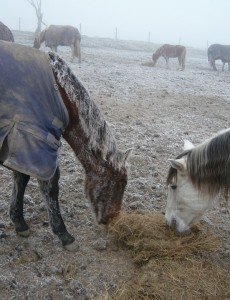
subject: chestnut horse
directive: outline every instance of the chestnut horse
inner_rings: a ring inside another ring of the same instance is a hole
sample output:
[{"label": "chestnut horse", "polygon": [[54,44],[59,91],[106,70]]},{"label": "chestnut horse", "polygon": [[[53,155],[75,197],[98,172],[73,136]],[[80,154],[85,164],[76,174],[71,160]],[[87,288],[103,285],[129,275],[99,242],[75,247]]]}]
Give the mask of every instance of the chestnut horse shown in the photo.
[{"label": "chestnut horse", "polygon": [[57,52],[57,48],[59,45],[62,46],[69,46],[71,47],[72,55],[72,62],[74,59],[74,57],[78,57],[79,64],[81,61],[81,50],[80,45],[81,39],[81,35],[78,29],[75,27],[68,25],[50,25],[50,26],[41,32],[39,36],[35,38],[33,46],[34,48],[39,49],[42,43],[45,42],[45,46],[51,48],[52,51]]},{"label": "chestnut horse", "polygon": [[118,215],[121,208],[123,195],[127,182],[127,171],[126,160],[132,150],[122,151],[118,150],[115,138],[107,122],[87,91],[68,66],[59,56],[53,53],[47,53],[25,46],[0,41],[0,58],[1,62],[0,75],[0,103],[1,107],[0,114],[0,161],[2,165],[12,170],[14,181],[10,207],[10,217],[16,228],[16,232],[22,236],[29,236],[29,228],[23,216],[23,199],[26,186],[31,176],[37,177],[41,192],[47,203],[50,223],[52,230],[60,239],[64,248],[71,251],[75,249],[75,239],[67,230],[61,215],[58,199],[59,193],[59,181],[60,173],[58,165],[57,150],[60,145],[60,138],[63,137],[71,147],[85,170],[85,192],[90,201],[98,223],[107,224],[114,217]]},{"label": "chestnut horse", "polygon": [[168,191],[168,196],[165,216],[167,224],[173,227],[179,232],[184,232],[189,230],[192,224],[201,218],[205,211],[212,207],[217,199],[218,194],[222,192],[227,197],[230,187],[230,162],[229,158],[230,150],[230,129],[228,129],[219,133],[214,137],[195,147],[191,142],[186,141],[184,145],[184,151],[175,159],[169,159],[171,166],[167,177]]},{"label": "chestnut horse", "polygon": [[179,69],[184,70],[185,66],[186,51],[186,47],[181,45],[173,45],[165,44],[158,49],[157,49],[155,53],[153,53],[152,58],[154,65],[154,67],[156,63],[159,58],[159,57],[163,56],[166,61],[166,65],[168,69],[169,66],[169,58],[176,58],[177,56],[179,63]]}]

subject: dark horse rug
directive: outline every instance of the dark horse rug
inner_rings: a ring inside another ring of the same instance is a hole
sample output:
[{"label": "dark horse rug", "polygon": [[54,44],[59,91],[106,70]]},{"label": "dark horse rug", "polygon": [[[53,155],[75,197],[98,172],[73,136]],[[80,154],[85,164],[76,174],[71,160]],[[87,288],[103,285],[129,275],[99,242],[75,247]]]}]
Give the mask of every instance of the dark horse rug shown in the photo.
[{"label": "dark horse rug", "polygon": [[50,63],[51,58],[48,54],[32,48],[21,45],[0,41],[0,162],[5,166],[9,168],[32,176],[41,180],[49,180],[53,175],[57,166],[57,161],[58,149],[60,145],[60,138],[63,131],[67,126],[69,121],[68,113],[58,90]]}]

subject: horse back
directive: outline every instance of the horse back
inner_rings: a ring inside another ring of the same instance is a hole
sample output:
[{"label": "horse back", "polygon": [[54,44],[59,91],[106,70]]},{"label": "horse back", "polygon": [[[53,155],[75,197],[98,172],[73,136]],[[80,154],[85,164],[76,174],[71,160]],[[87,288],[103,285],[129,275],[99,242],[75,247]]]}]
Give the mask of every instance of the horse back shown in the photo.
[{"label": "horse back", "polygon": [[50,25],[47,30],[45,38],[46,45],[49,47],[52,46],[59,46],[57,45],[63,46],[67,46],[74,45],[76,42],[76,40],[80,40],[81,38],[81,36],[77,28],[74,27],[69,25],[61,26],[63,25]]},{"label": "horse back", "polygon": [[209,60],[215,60],[220,59],[224,62],[230,62],[230,45],[213,44],[209,46],[208,51],[208,56]]},{"label": "horse back", "polygon": [[162,55],[169,57],[175,58],[176,57],[185,58],[186,54],[186,47],[181,45],[172,45],[166,44],[162,46]]}]

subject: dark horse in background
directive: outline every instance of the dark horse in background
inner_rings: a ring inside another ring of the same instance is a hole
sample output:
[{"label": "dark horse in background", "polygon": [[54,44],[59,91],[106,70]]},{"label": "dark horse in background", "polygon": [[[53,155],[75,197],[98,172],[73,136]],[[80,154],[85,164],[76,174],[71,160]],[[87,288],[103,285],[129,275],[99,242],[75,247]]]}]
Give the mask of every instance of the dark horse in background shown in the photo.
[{"label": "dark horse in background", "polygon": [[181,45],[173,45],[165,44],[158,49],[157,49],[155,53],[153,53],[152,58],[154,65],[154,67],[156,63],[161,56],[165,58],[164,59],[166,60],[167,69],[169,66],[169,58],[178,58],[179,64],[179,69],[184,70],[185,66],[186,51],[186,47]]},{"label": "dark horse in background", "polygon": [[60,138],[63,137],[71,147],[85,170],[85,192],[90,201],[98,223],[106,224],[114,217],[118,215],[121,208],[123,195],[127,182],[127,170],[126,161],[131,150],[123,151],[118,150],[116,141],[107,122],[99,109],[90,97],[88,92],[75,76],[65,62],[56,54],[39,51],[31,47],[0,41],[0,139],[0,161],[2,165],[13,171],[13,188],[10,207],[10,217],[16,228],[18,234],[25,237],[29,235],[29,228],[23,216],[23,201],[25,189],[31,176],[37,178],[41,192],[47,203],[50,223],[52,230],[60,239],[65,249],[74,250],[76,246],[74,237],[69,234],[62,218],[59,206],[59,180],[60,174],[58,164],[58,149],[60,145]]},{"label": "dark horse in background", "polygon": [[229,45],[214,44],[210,45],[207,51],[208,59],[209,62],[211,67],[216,71],[217,69],[215,64],[215,60],[221,60],[223,64],[222,67],[222,71],[224,71],[225,63],[228,63],[228,70],[230,70],[230,45]]},{"label": "dark horse in background", "polygon": [[10,42],[14,42],[14,37],[10,29],[4,24],[0,21],[0,40],[8,41]]},{"label": "dark horse in background", "polygon": [[50,26],[41,32],[39,36],[35,38],[33,47],[37,49],[39,49],[42,43],[45,42],[45,46],[49,47],[52,51],[57,52],[57,47],[60,46],[69,46],[71,47],[72,55],[72,59],[73,61],[74,57],[78,57],[79,63],[81,62],[81,49],[80,45],[81,39],[81,35],[77,28],[67,25],[50,25]]}]

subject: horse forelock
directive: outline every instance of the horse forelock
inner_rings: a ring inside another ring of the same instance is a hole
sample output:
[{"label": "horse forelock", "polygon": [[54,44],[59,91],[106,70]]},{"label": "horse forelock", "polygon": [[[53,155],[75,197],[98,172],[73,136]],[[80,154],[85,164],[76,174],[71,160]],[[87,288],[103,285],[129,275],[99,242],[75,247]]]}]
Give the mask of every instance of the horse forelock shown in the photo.
[{"label": "horse forelock", "polygon": [[216,195],[220,192],[224,192],[227,197],[230,186],[230,130],[219,133],[219,134],[194,148],[187,156],[187,164],[188,174],[193,184],[200,190],[210,194],[211,195]]},{"label": "horse forelock", "polygon": [[88,146],[91,151],[97,155],[100,155],[103,160],[109,162],[115,169],[120,169],[124,166],[124,162],[122,152],[118,151],[116,141],[113,135],[109,126],[100,110],[95,103],[90,97],[89,93],[82,84],[76,77],[72,72],[65,62],[59,56],[54,53],[50,52],[49,54],[50,58],[50,64],[57,78],[58,82],[62,87],[65,91],[70,101],[76,105],[78,110],[79,116],[79,120],[84,134],[88,141]]}]

